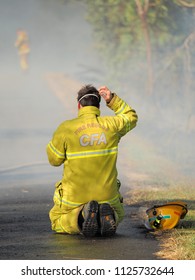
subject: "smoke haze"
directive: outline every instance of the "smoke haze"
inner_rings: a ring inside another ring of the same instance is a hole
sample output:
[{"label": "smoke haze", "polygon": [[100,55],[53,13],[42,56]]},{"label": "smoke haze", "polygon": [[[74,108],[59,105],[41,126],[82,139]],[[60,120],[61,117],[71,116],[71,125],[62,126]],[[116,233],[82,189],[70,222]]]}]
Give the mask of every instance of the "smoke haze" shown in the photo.
[{"label": "smoke haze", "polygon": [[[106,79],[109,68],[99,55],[95,47],[93,28],[85,19],[86,13],[85,5],[82,1],[22,0],[0,0],[0,95],[1,99],[0,108],[0,114],[1,124],[0,128],[1,142],[0,151],[1,157],[0,170],[8,170],[15,166],[29,166],[34,163],[38,163],[36,173],[39,168],[39,164],[47,162],[45,147],[59,123],[66,119],[73,118],[77,113],[76,92],[82,84],[92,83],[95,87],[106,84],[115,92],[115,82]],[[116,92],[131,105],[137,111],[139,118],[138,126],[122,140],[119,149],[119,157],[118,168],[121,181],[128,185],[128,181],[133,182],[137,180],[144,182],[148,180],[152,182],[165,183],[169,180],[178,180],[185,178],[194,179],[195,131],[195,115],[189,116],[189,111],[186,106],[181,112],[181,101],[185,105],[185,100],[180,101],[175,93],[170,99],[165,95],[159,94],[151,97],[140,91],[139,79],[130,85],[127,81],[123,81],[124,85]],[[26,30],[29,36],[30,45],[29,70],[25,72],[21,70],[17,50],[14,45],[16,38],[16,31],[21,28]],[[102,114],[111,114],[103,103],[102,105]],[[20,174],[13,174],[8,175],[13,178],[20,178]],[[156,87],[156,92],[166,92],[166,88],[160,90]]]}]

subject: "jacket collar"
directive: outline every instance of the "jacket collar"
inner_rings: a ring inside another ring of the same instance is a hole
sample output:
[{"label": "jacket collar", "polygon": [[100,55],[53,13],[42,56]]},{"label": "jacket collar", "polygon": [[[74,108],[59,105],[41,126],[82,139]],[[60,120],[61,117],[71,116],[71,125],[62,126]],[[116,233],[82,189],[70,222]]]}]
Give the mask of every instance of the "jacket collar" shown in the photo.
[{"label": "jacket collar", "polygon": [[79,109],[78,113],[78,117],[80,117],[84,115],[93,115],[100,116],[100,111],[97,107],[93,106],[84,106],[86,107],[81,107],[83,108]]}]

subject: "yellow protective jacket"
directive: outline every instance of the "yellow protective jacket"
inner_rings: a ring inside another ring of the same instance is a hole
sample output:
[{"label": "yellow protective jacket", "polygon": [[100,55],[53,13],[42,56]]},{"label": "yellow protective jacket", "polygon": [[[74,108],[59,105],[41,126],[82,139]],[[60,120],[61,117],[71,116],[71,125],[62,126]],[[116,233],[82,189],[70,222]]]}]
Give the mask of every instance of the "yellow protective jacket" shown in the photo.
[{"label": "yellow protective jacket", "polygon": [[82,107],[78,113],[78,117],[74,119],[65,121],[55,131],[52,139],[47,146],[47,153],[50,164],[54,166],[59,166],[64,163],[64,168],[62,182],[63,196],[62,203],[73,208],[85,203],[91,200],[95,200],[102,204],[104,201],[113,202],[119,197],[117,186],[117,172],[116,165],[119,139],[136,126],[137,118],[136,112],[125,102],[115,94],[111,101],[107,106],[115,112],[115,116],[100,116],[100,110],[93,106]]}]

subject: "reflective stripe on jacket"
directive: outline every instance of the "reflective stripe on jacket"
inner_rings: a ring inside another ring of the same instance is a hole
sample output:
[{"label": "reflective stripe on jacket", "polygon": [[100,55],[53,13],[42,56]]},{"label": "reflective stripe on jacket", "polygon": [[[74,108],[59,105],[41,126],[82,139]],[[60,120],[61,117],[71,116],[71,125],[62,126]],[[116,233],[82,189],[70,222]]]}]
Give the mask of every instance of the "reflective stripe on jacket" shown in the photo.
[{"label": "reflective stripe on jacket", "polygon": [[100,116],[100,110],[93,106],[86,106],[81,108],[78,113],[78,117],[74,119],[65,121],[58,127],[54,134],[52,139],[47,146],[47,152],[49,161],[51,165],[58,166],[64,163],[64,168],[62,182],[62,203],[71,207],[75,207],[78,205],[83,204],[91,200],[96,200],[99,202],[110,201],[118,199],[117,178],[117,172],[116,165],[119,139],[136,126],[137,118],[136,112],[125,102],[115,94],[111,101],[107,106],[115,112],[115,116]]}]

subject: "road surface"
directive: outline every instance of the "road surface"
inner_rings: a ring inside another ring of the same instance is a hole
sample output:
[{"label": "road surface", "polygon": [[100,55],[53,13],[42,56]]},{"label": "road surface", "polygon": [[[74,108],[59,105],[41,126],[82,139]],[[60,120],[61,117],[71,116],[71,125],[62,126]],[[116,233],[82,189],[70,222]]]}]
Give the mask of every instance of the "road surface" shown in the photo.
[{"label": "road surface", "polygon": [[[30,178],[33,174],[32,170],[26,170],[26,176],[29,177],[28,183],[21,184],[21,186],[6,186],[0,189],[0,260],[19,260],[23,259],[28,260],[62,260],[66,259],[71,260],[105,259],[110,260],[150,260],[157,259],[155,253],[158,249],[158,243],[144,228],[141,224],[136,214],[139,209],[131,206],[125,206],[125,218],[119,227],[115,236],[111,238],[105,238],[99,237],[87,239],[81,235],[74,236],[63,234],[57,234],[51,231],[48,213],[52,205],[53,186],[46,185],[41,183],[32,184]],[[31,175],[27,172],[31,171]]]}]

